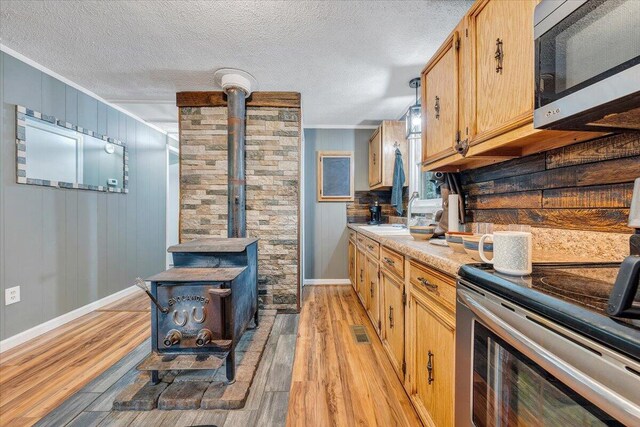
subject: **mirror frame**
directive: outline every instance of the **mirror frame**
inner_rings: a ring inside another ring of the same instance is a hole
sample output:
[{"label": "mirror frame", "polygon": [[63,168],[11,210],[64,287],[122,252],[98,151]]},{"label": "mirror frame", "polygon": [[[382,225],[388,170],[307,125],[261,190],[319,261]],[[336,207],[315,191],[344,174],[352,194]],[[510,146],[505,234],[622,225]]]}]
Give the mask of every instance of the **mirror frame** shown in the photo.
[{"label": "mirror frame", "polygon": [[[16,105],[16,182],[20,184],[35,185],[68,189],[76,189],[115,193],[128,193],[129,163],[128,149],[125,143],[121,141],[81,127],[65,121],[56,119],[54,116],[49,116],[20,105]],[[26,123],[25,116],[32,117],[66,129],[75,131],[119,146],[123,148],[123,182],[121,188],[114,188],[102,185],[99,186],[86,184],[29,178],[26,176],[27,158]]]}]

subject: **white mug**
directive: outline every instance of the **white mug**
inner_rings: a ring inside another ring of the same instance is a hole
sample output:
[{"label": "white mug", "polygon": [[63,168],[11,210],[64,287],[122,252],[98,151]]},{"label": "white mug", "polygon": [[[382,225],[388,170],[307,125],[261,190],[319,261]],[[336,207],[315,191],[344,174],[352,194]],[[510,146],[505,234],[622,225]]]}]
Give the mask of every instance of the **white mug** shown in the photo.
[{"label": "white mug", "polygon": [[[512,231],[498,231],[491,234],[485,234],[479,239],[478,249],[480,257],[486,263],[493,264],[495,271],[509,275],[530,275],[532,271],[532,236],[530,232]],[[485,255],[483,249],[484,240],[491,237],[493,241],[493,259],[489,260]]]}]

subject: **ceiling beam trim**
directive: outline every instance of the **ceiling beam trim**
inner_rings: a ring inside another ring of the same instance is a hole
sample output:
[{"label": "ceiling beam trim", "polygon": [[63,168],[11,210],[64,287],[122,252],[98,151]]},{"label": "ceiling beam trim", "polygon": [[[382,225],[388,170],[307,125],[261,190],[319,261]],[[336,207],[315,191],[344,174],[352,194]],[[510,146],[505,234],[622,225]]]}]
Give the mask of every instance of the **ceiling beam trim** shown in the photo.
[{"label": "ceiling beam trim", "polygon": [[[262,92],[258,91],[252,93],[246,101],[246,107],[267,107],[290,108],[300,108],[301,104],[301,96],[299,92]],[[226,95],[221,91],[206,91],[204,92],[178,92],[176,95],[176,105],[179,107],[227,107]]]}]

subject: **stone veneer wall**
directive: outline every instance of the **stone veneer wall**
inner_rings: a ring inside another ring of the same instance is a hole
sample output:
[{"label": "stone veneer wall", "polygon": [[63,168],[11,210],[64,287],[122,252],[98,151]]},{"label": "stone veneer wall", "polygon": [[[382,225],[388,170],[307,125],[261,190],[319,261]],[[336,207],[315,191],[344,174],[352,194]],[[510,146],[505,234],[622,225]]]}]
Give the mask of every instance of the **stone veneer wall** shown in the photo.
[{"label": "stone veneer wall", "polygon": [[[299,197],[301,132],[299,108],[248,107],[246,121],[246,160],[247,236],[259,238],[259,293],[262,308],[285,310],[298,310],[299,270]],[[180,238],[182,242],[205,236],[227,236],[227,107],[181,107],[180,112],[180,160],[181,164],[180,181]]]}]

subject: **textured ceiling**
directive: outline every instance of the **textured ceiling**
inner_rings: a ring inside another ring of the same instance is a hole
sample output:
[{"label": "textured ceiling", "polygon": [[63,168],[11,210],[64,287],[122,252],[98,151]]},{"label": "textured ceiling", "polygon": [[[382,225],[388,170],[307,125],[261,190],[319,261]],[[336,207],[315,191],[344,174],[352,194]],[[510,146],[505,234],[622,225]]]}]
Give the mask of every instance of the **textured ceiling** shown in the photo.
[{"label": "textured ceiling", "polygon": [[305,126],[324,125],[366,125],[385,119],[398,118],[414,98],[413,90],[408,87],[408,81],[419,74],[423,66],[471,5],[471,1],[265,1],[255,2],[233,1],[24,1],[2,0],[0,4],[0,35],[1,43],[103,97],[162,127],[175,127],[175,91],[213,90],[213,72],[220,67],[241,68],[253,74],[259,82],[259,90],[297,91],[302,93]]}]

